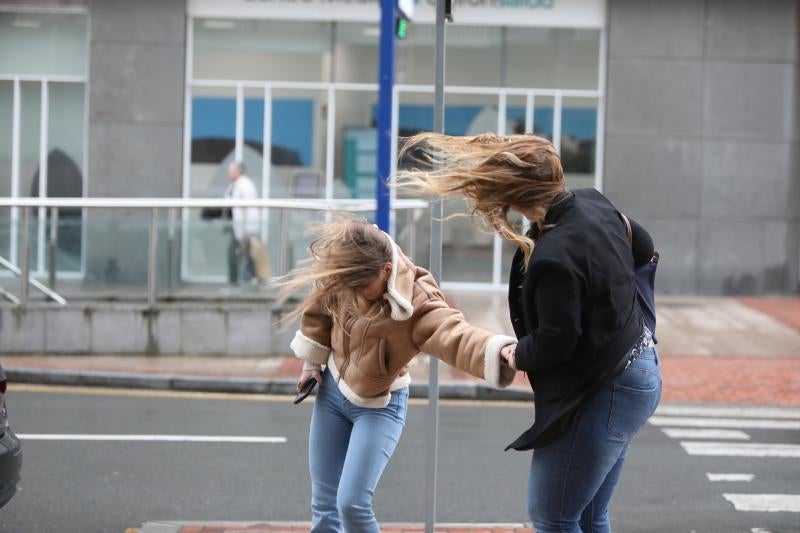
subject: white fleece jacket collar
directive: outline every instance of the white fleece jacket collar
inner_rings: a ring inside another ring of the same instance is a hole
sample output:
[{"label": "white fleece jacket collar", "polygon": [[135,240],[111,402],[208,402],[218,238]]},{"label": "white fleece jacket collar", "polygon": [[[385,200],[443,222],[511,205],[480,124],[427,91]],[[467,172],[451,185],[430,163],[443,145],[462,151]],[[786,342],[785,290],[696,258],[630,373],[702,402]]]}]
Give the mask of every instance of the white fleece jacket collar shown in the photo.
[{"label": "white fleece jacket collar", "polygon": [[[392,249],[392,268],[387,285],[387,291],[383,297],[389,302],[391,309],[391,316],[394,321],[404,321],[410,319],[413,314],[413,306],[410,300],[412,296],[401,294],[397,288],[397,278],[401,264],[400,251],[398,247],[388,234],[384,233],[391,243]],[[408,268],[404,260],[402,267]]]}]

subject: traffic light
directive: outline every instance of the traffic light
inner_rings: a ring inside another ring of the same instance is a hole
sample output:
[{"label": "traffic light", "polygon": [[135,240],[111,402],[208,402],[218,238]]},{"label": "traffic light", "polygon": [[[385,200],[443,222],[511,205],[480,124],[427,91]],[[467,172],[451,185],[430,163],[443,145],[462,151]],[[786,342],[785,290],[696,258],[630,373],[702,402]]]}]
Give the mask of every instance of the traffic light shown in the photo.
[{"label": "traffic light", "polygon": [[395,34],[398,39],[404,39],[407,37],[408,29],[408,25],[409,25],[408,21],[405,17],[398,13],[397,21],[396,26],[396,30]]}]

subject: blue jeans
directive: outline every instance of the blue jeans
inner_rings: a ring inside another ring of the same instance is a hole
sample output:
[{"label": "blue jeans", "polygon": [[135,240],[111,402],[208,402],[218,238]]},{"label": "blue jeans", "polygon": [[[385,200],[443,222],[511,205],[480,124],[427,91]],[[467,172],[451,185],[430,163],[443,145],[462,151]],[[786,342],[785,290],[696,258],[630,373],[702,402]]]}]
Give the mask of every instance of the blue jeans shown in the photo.
[{"label": "blue jeans", "polygon": [[312,532],[380,532],[372,507],[372,501],[377,484],[397,445],[405,423],[408,399],[408,387],[392,392],[389,404],[384,408],[360,408],[342,395],[330,372],[326,370],[314,404],[309,441],[309,464],[312,483]]},{"label": "blue jeans", "polygon": [[608,506],[617,483],[632,439],[655,410],[660,400],[662,384],[657,352],[652,347],[645,350],[604,390],[589,404],[575,422],[569,432],[552,444],[534,451],[529,482],[529,513],[537,533],[610,533],[611,529],[608,513]]}]

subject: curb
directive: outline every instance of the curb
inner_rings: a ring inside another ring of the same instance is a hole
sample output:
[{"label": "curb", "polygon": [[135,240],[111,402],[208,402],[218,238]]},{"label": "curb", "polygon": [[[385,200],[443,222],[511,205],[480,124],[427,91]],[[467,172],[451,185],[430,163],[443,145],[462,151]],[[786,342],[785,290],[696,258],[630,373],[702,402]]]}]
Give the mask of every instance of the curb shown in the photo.
[{"label": "curb", "polygon": [[[37,369],[14,367],[3,367],[7,378],[14,383],[142,389],[193,392],[206,392],[281,395],[292,396],[296,395],[296,381],[288,379],[258,379],[234,377],[199,376],[118,372],[78,371],[54,369]],[[439,398],[445,399],[500,401],[532,401],[533,395],[530,390],[517,387],[510,387],[506,389],[496,389],[478,382],[447,382],[439,384]],[[412,383],[409,388],[409,395],[413,398],[428,398],[428,384]]]}]

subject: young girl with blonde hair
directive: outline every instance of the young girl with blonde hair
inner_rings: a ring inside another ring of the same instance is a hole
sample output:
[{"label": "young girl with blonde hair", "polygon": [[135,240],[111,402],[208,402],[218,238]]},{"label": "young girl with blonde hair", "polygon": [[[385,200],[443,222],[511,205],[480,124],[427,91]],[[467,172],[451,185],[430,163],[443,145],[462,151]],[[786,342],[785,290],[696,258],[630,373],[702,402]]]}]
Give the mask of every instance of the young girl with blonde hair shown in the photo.
[{"label": "young girl with blonde hair", "polygon": [[[412,169],[398,174],[401,186],[444,196],[460,196],[472,201],[472,214],[518,248],[509,277],[509,307],[518,345],[504,354],[512,367],[526,372],[535,394],[535,423],[508,447],[534,451],[529,482],[528,510],[537,533],[568,533],[611,532],[608,507],[632,439],[654,411],[660,399],[661,387],[659,360],[637,299],[636,268],[656,259],[651,238],[641,226],[621,215],[608,199],[594,189],[567,190],[558,153],[550,141],[533,135],[458,137],[427,133],[406,140],[404,153],[421,153],[425,170]],[[510,210],[523,214],[531,223],[530,231],[522,235],[507,219]]]},{"label": "young girl with blonde hair", "polygon": [[380,532],[371,504],[375,488],[400,438],[406,416],[410,377],[405,369],[414,356],[423,351],[498,387],[509,386],[515,373],[505,361],[517,340],[468,325],[461,313],[449,307],[430,272],[413,264],[387,234],[363,220],[342,218],[334,222],[320,225],[310,246],[311,264],[292,273],[284,284],[284,295],[311,285],[312,290],[296,309],[301,325],[290,345],[296,356],[305,360],[298,389],[314,378],[320,386],[314,405],[309,440],[309,465],[312,483],[312,531]]}]

